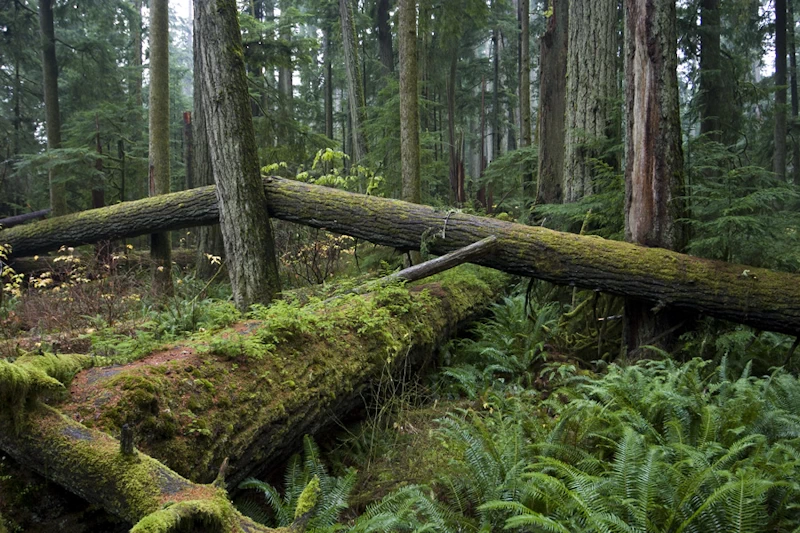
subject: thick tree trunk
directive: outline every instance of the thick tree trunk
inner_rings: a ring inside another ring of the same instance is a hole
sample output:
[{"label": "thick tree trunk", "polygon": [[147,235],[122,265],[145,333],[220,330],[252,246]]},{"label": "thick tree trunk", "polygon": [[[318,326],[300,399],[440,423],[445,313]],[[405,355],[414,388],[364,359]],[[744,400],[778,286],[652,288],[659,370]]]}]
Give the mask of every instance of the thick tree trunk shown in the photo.
[{"label": "thick tree trunk", "polygon": [[[154,196],[170,193],[169,103],[169,23],[168,0],[152,0],[150,7],[150,70],[149,127],[149,195]],[[151,237],[151,257],[154,261],[153,280],[156,291],[160,294],[172,294],[173,290],[171,268],[171,241],[169,233],[153,233]]]},{"label": "thick tree trunk", "polygon": [[563,194],[565,202],[575,202],[592,193],[593,159],[602,155],[596,147],[606,139],[613,114],[613,102],[616,95],[617,35],[617,0],[594,0],[590,2],[570,1],[569,17],[566,101],[565,154]]},{"label": "thick tree trunk", "polygon": [[142,88],[143,80],[142,69],[143,41],[142,36],[143,32],[142,25],[142,0],[134,0],[131,9],[131,15],[129,22],[131,29],[131,35],[133,40],[131,54],[131,68],[129,90],[133,103],[137,108],[141,108],[143,104],[142,93]]},{"label": "thick tree trunk", "polygon": [[[128,365],[87,369],[76,377],[69,390],[71,399],[59,407],[69,417],[116,436],[124,425],[133,430],[138,448],[194,482],[211,482],[225,458],[229,458],[228,486],[234,488],[245,478],[273,473],[279,463],[294,451],[305,434],[317,434],[360,407],[379,380],[421,367],[432,360],[438,347],[460,327],[479,316],[504,291],[508,277],[490,269],[463,266],[425,285],[408,288],[392,285],[368,295],[348,295],[313,305],[287,304],[264,311],[263,320],[240,323],[204,341],[178,345]],[[14,439],[5,431],[0,446],[8,452]]]},{"label": "thick tree trunk", "polygon": [[563,193],[565,126],[567,47],[569,21],[568,16],[568,0],[549,0],[551,13],[547,21],[547,27],[540,44],[540,78],[539,111],[537,132],[538,152],[538,186],[536,203],[552,204],[563,203]]},{"label": "thick tree trunk", "polygon": [[[203,95],[202,70],[198,37],[198,31],[193,31],[193,58],[194,72],[193,83],[194,105],[193,144],[193,175],[197,186],[205,186],[214,185],[214,179],[211,164],[210,148],[208,142],[207,123],[201,102],[205,99]],[[197,229],[198,239],[196,266],[197,275],[203,279],[211,279],[217,272],[220,267],[214,264],[210,259],[216,257],[224,259],[225,255],[222,235],[220,225],[216,223],[208,226],[202,226]],[[201,24],[198,20],[201,10],[198,5],[199,0],[194,0],[194,28],[199,28]]]},{"label": "thick tree trunk", "polygon": [[332,40],[331,36],[332,30],[330,22],[327,22],[324,32],[324,93],[325,135],[330,139],[334,139],[333,91],[332,54]]},{"label": "thick tree trunk", "polygon": [[800,103],[798,93],[797,66],[795,20],[794,13],[793,2],[789,1],[787,5],[788,22],[787,27],[788,43],[790,63],[790,85],[791,107],[791,118],[789,126],[790,136],[792,144],[792,182],[795,184],[800,184],[800,139],[797,138],[800,133],[798,121],[800,115]]},{"label": "thick tree trunk", "polygon": [[776,87],[775,102],[775,112],[773,171],[777,177],[784,179],[786,175],[787,138],[787,63],[786,58],[787,54],[786,35],[786,8],[787,0],[775,0],[775,83]]},{"label": "thick tree trunk", "polygon": [[416,204],[421,202],[419,124],[417,80],[416,25],[416,0],[399,0],[399,17],[398,33],[400,60],[399,64],[400,74],[400,137],[402,188],[402,199]]},{"label": "thick tree trunk", "polygon": [[[54,0],[39,0],[39,18],[41,35],[43,78],[43,87],[45,111],[47,146],[48,150],[61,149],[61,123],[58,92],[58,67],[56,54],[53,13]],[[66,188],[63,182],[60,182],[55,169],[49,170],[50,206],[54,216],[61,216],[68,212],[66,197]]]},{"label": "thick tree trunk", "polygon": [[[680,250],[684,247],[684,235],[679,220],[683,215],[683,163],[677,71],[676,7],[674,0],[655,3],[645,0],[625,0],[626,45],[625,50],[627,135],[626,140],[626,193],[625,228],[626,240],[646,246]],[[653,344],[668,348],[679,332],[686,317],[669,309],[653,312],[651,308],[661,309],[651,302],[631,298],[626,305],[625,341],[630,352],[644,345]]]},{"label": "thick tree trunk", "polygon": [[379,52],[380,61],[383,67],[384,74],[391,74],[394,70],[394,55],[392,43],[392,36],[390,24],[390,0],[378,0],[376,8],[376,25],[378,34]]},{"label": "thick tree trunk", "polygon": [[353,18],[352,6],[349,0],[339,0],[345,66],[347,75],[349,113],[352,137],[352,163],[359,163],[367,152],[367,145],[363,130],[363,110],[365,102],[358,50],[358,41]]},{"label": "thick tree trunk", "polygon": [[199,17],[198,36],[202,82],[203,112],[208,139],[219,207],[220,221],[234,299],[240,310],[247,310],[252,303],[268,303],[280,288],[273,238],[264,191],[260,181],[259,161],[250,109],[240,32],[235,2],[230,0],[198,4]]},{"label": "thick tree trunk", "polygon": [[[272,178],[264,182],[271,216],[402,249],[418,249],[424,237],[428,251],[435,254],[447,253],[494,234],[500,239],[494,254],[481,260],[479,264],[523,276],[540,278],[551,282],[659,302],[685,310],[691,310],[765,330],[794,334],[800,333],[800,276],[693,257],[668,250],[553,231],[540,227],[532,227],[383,198],[355,194],[313,185]],[[171,230],[212,223],[218,216],[214,187],[205,187],[156,198],[130,202],[20,226],[0,232],[0,241],[11,244],[17,256],[38,254],[67,245],[87,244],[102,239],[116,239],[149,233],[155,230]],[[431,238],[431,230],[438,234],[443,238]]]},{"label": "thick tree trunk", "polygon": [[[530,102],[531,96],[530,89],[531,81],[530,72],[531,68],[530,61],[530,0],[521,0],[519,12],[520,24],[520,51],[519,94],[520,118],[520,148],[530,147],[532,142],[531,109]],[[531,189],[533,185],[533,169],[525,168],[522,173],[523,197],[531,197],[535,194]]]}]

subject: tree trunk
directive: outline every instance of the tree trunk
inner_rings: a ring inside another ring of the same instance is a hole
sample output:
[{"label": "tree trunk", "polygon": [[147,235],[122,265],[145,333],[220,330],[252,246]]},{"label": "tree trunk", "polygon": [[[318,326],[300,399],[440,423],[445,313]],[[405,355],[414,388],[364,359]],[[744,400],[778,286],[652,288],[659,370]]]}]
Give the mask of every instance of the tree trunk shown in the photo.
[{"label": "tree trunk", "polygon": [[350,113],[350,119],[352,138],[352,163],[359,163],[367,152],[367,145],[363,130],[363,110],[365,102],[358,50],[358,40],[353,19],[352,5],[349,0],[339,0],[345,66],[347,75],[348,93],[348,101]]},{"label": "tree trunk", "polygon": [[[627,135],[626,140],[626,189],[625,232],[627,241],[651,247],[681,250],[684,245],[684,235],[679,220],[683,214],[683,164],[677,72],[676,6],[674,1],[654,3],[647,0],[625,0],[626,46],[625,50]],[[656,307],[652,302],[631,299],[626,304],[625,341],[630,352],[652,343],[668,349],[679,332],[680,325],[685,318],[669,308],[653,313],[650,309]]]},{"label": "tree trunk", "polygon": [[198,37],[202,83],[202,105],[219,207],[219,216],[234,299],[238,308],[244,311],[253,303],[268,303],[280,289],[273,239],[264,191],[261,185],[259,164],[248,94],[240,32],[235,0],[220,0],[198,4]]},{"label": "tree trunk", "polygon": [[418,369],[433,361],[438,348],[459,329],[485,312],[486,308],[503,293],[509,277],[489,269],[461,267],[435,282],[407,288],[394,285],[366,295],[348,295],[312,305],[289,304],[261,312],[264,319],[244,322],[218,333],[205,344],[177,345],[130,364],[88,369],[77,376],[70,388],[69,402],[59,407],[70,418],[115,435],[126,425],[133,430],[138,448],[195,482],[212,482],[224,458],[229,458],[231,468],[225,480],[232,489],[249,476],[260,477],[273,472],[293,452],[306,434],[319,434],[360,407],[381,379],[397,379],[409,369]]},{"label": "tree trunk", "polygon": [[[54,0],[39,0],[39,19],[41,35],[43,78],[43,88],[45,112],[47,146],[48,150],[61,149],[61,124],[58,91],[58,67],[56,55],[53,12]],[[54,216],[61,216],[68,212],[66,200],[66,188],[64,183],[60,181],[55,169],[49,170],[50,206]]]},{"label": "tree trunk", "polygon": [[331,36],[332,30],[330,22],[326,22],[326,27],[324,31],[324,84],[325,96],[324,101],[325,123],[325,135],[330,139],[334,139],[333,94],[332,54],[332,40]]},{"label": "tree trunk", "polygon": [[[292,78],[293,72],[291,53],[287,51],[282,60],[282,64],[279,69],[278,78],[278,87],[281,97],[280,119],[278,125],[279,134],[278,139],[279,144],[289,147],[295,143],[294,139],[292,122],[294,121],[293,94],[293,82]],[[286,20],[282,20],[280,27],[280,36],[281,40],[287,43],[291,42],[292,36],[291,27]],[[288,10],[289,4],[286,0],[282,0],[280,4],[281,12],[281,18],[285,18]]]},{"label": "tree trunk", "polygon": [[564,201],[571,204],[592,193],[593,159],[602,155],[597,147],[607,136],[612,119],[616,88],[616,67],[617,45],[616,37],[617,17],[617,0],[594,0],[590,2],[570,1],[569,12],[566,107],[564,183],[563,187]]},{"label": "tree trunk", "polygon": [[[149,195],[154,196],[170,193],[169,103],[169,23],[168,0],[152,0],[150,7],[150,82],[149,115]],[[153,233],[151,237],[151,257],[154,263],[153,276],[154,288],[158,294],[172,295],[173,289],[171,271],[171,241],[169,233]]]},{"label": "tree trunk", "polygon": [[141,109],[143,104],[142,93],[143,76],[142,73],[142,59],[143,51],[142,36],[143,32],[142,25],[142,0],[134,0],[129,22],[131,27],[132,47],[131,76],[129,89],[133,102],[137,109]]},{"label": "tree trunk", "polygon": [[549,0],[551,13],[547,20],[547,27],[540,44],[540,74],[539,111],[537,132],[538,152],[538,186],[536,203],[545,204],[563,203],[563,193],[565,126],[567,46],[569,21],[568,16],[568,0]]},{"label": "tree trunk", "polygon": [[[210,148],[208,142],[207,123],[202,103],[207,98],[203,96],[204,88],[202,81],[202,71],[203,67],[200,61],[200,45],[197,31],[193,31],[193,62],[194,68],[193,87],[194,101],[193,150],[194,154],[193,163],[193,173],[197,186],[205,186],[214,185],[214,178],[211,163]],[[198,228],[198,243],[196,265],[197,275],[202,279],[211,279],[218,271],[220,267],[214,264],[211,259],[216,258],[225,259],[225,253],[221,230],[218,222],[208,226],[202,226]],[[198,5],[199,0],[194,0],[194,28],[200,28],[199,16],[201,11]]]},{"label": "tree trunk", "polygon": [[721,23],[720,0],[702,0],[700,5],[701,21],[701,38],[699,84],[700,114],[700,132],[711,140],[722,143],[722,134],[721,121],[724,111],[722,74],[721,65]]},{"label": "tree trunk", "polygon": [[[574,286],[659,302],[685,310],[691,310],[765,330],[793,334],[800,334],[800,276],[752,267],[702,259],[667,250],[532,227],[383,198],[361,195],[293,181],[270,178],[264,182],[271,216],[405,250],[419,249],[423,237],[429,251],[434,254],[447,253],[494,234],[500,240],[494,253],[478,263],[517,275],[542,279],[558,284]],[[16,256],[39,254],[65,245],[71,246],[144,234],[157,230],[170,230],[212,223],[218,216],[214,187],[205,187],[157,198],[130,202],[19,226],[0,232],[0,240],[11,245]]]},{"label": "tree trunk", "polygon": [[383,69],[384,75],[391,74],[394,70],[394,56],[392,44],[392,36],[390,24],[390,0],[377,0],[376,15],[376,22],[378,37],[380,59]]},{"label": "tree trunk", "polygon": [[792,169],[792,180],[795,185],[800,184],[800,143],[798,125],[798,118],[800,114],[800,102],[798,98],[797,64],[794,9],[793,8],[793,2],[789,1],[787,5],[788,22],[787,26],[790,63],[790,83],[791,105],[791,119],[789,129],[791,136],[793,158]]},{"label": "tree trunk", "polygon": [[775,0],[775,83],[776,87],[775,102],[775,119],[774,140],[773,171],[780,179],[785,179],[786,173],[786,149],[787,123],[786,119],[787,103],[787,66],[786,57],[787,53],[786,38],[786,0]]},{"label": "tree trunk", "polygon": [[446,95],[447,99],[448,121],[449,159],[449,179],[451,191],[450,197],[455,205],[461,205],[465,202],[465,198],[463,194],[463,181],[460,172],[461,164],[456,136],[456,130],[455,126],[456,120],[455,112],[456,98],[457,69],[458,57],[458,43],[451,52],[449,72]]},{"label": "tree trunk", "polygon": [[400,75],[400,140],[402,184],[402,199],[409,202],[416,203],[421,203],[420,160],[418,97],[417,84],[416,27],[416,0],[399,0],[399,16],[398,35],[400,59],[399,63]]},{"label": "tree trunk", "polygon": [[[529,28],[530,18],[529,6],[530,0],[520,0],[520,61],[519,84],[520,130],[520,147],[524,149],[531,146],[532,141],[531,128],[531,109],[530,102],[531,96],[530,89],[531,81],[530,72],[531,68],[530,61],[530,32]],[[535,192],[531,190],[533,183],[533,169],[525,168],[522,173],[523,197],[532,197]]]}]

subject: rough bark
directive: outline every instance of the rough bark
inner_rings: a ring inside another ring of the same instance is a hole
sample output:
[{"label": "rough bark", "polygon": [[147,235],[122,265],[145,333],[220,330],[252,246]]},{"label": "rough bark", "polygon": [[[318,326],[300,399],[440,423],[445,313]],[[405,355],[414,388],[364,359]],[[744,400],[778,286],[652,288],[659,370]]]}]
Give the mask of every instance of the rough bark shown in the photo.
[{"label": "rough bark", "polygon": [[349,114],[352,139],[352,163],[358,163],[367,154],[367,146],[363,130],[363,112],[365,101],[358,49],[358,42],[353,17],[352,6],[349,0],[339,0],[344,58],[347,77]]},{"label": "rough bark", "polygon": [[[193,147],[193,174],[197,186],[205,186],[214,185],[214,178],[211,165],[211,158],[205,116],[201,102],[204,100],[202,78],[202,68],[199,51],[198,32],[193,31],[193,61],[194,69],[193,86],[194,102]],[[208,226],[202,226],[198,228],[198,242],[196,266],[197,275],[204,279],[211,279],[217,272],[219,268],[209,260],[209,256],[224,259],[225,255],[220,225],[216,223]],[[199,29],[200,23],[197,19],[201,11],[198,6],[199,0],[194,0],[194,27]]]},{"label": "rough bark", "polygon": [[131,27],[132,45],[132,55],[130,81],[129,90],[134,104],[137,108],[141,108],[143,104],[142,95],[142,85],[143,81],[142,70],[142,56],[143,52],[142,35],[142,0],[134,0],[131,9],[131,15],[129,21]]},{"label": "rough bark", "polygon": [[[625,51],[627,135],[626,140],[626,167],[625,236],[628,241],[646,246],[680,250],[684,244],[684,234],[678,221],[683,215],[683,164],[677,72],[676,6],[674,0],[654,3],[647,0],[625,0],[625,24],[626,30]],[[655,344],[668,348],[677,335],[682,320],[686,319],[668,308],[656,313],[650,310],[656,306],[651,302],[630,299],[626,305],[625,342],[630,352],[645,344]]]},{"label": "rough bark", "polygon": [[352,294],[315,304],[287,303],[262,311],[261,320],[251,320],[210,336],[177,346],[128,365],[88,369],[77,376],[70,387],[70,401],[60,406],[66,415],[116,435],[125,424],[134,429],[138,448],[195,482],[212,482],[223,459],[229,458],[228,486],[233,488],[248,477],[273,473],[280,460],[289,456],[306,434],[316,435],[362,406],[373,386],[390,375],[396,380],[401,372],[420,368],[432,360],[438,347],[461,326],[483,313],[488,305],[503,293],[508,277],[490,269],[460,267],[427,284],[408,288],[392,285],[365,296]]},{"label": "rough bark", "polygon": [[382,67],[385,75],[390,74],[394,71],[394,56],[390,23],[390,0],[378,0],[376,8],[376,23],[379,47],[379,55]]},{"label": "rough bark", "polygon": [[260,179],[259,161],[250,107],[241,38],[235,0],[220,0],[198,4],[199,27],[197,27],[201,66],[203,107],[220,215],[220,221],[234,300],[241,310],[247,310],[252,303],[268,303],[280,289],[273,237],[263,188]]},{"label": "rough bark", "polygon": [[[531,109],[530,101],[531,97],[530,89],[531,81],[530,72],[531,68],[530,61],[530,0],[520,0],[520,61],[519,84],[520,126],[520,148],[530,147],[532,142]],[[531,190],[533,178],[533,169],[525,168],[522,173],[524,197],[532,196],[535,192]]]},{"label": "rough bark", "polygon": [[[551,282],[659,302],[685,310],[692,310],[765,330],[794,334],[800,333],[800,276],[693,257],[668,250],[527,226],[388,199],[356,194],[303,183],[272,178],[264,182],[271,216],[402,249],[418,249],[424,237],[428,251],[434,254],[446,253],[492,235],[500,239],[495,252],[477,263],[514,274],[543,279]],[[88,244],[100,239],[116,239],[149,233],[156,229],[171,230],[212,223],[218,216],[213,186],[130,202],[20,226],[0,232],[0,241],[11,244],[17,256],[38,254],[67,245]]]},{"label": "rough bark", "polygon": [[416,24],[416,0],[399,0],[399,20],[398,33],[400,60],[399,64],[400,74],[400,141],[402,185],[402,200],[415,203],[421,203],[419,123],[417,79]]},{"label": "rough bark", "polygon": [[536,203],[554,204],[563,202],[564,149],[565,135],[567,44],[568,34],[568,0],[550,0],[549,5],[552,11],[547,20],[547,27],[540,44],[540,74],[539,111],[537,132],[538,152],[538,186]]},{"label": "rough bark", "polygon": [[330,139],[334,139],[334,121],[333,110],[334,106],[333,97],[333,83],[332,60],[332,40],[331,36],[332,30],[330,22],[326,22],[324,33],[324,93],[325,135]]},{"label": "rough bark", "polygon": [[784,179],[786,175],[787,138],[787,122],[786,118],[787,104],[787,63],[786,58],[787,54],[786,37],[786,0],[775,0],[775,75],[774,79],[776,88],[775,99],[775,113],[773,165],[773,171],[777,177]]},{"label": "rough bark", "polygon": [[[149,195],[154,196],[170,193],[169,103],[169,23],[168,0],[152,0],[150,7],[150,59],[149,136]],[[154,263],[153,276],[154,288],[161,294],[172,294],[173,290],[171,270],[171,241],[169,233],[151,233],[150,252]]]},{"label": "rough bark", "polygon": [[[61,148],[61,123],[58,92],[58,67],[56,54],[53,12],[54,0],[39,0],[39,19],[41,35],[43,78],[43,84],[47,145],[48,150],[53,150]],[[55,169],[49,170],[50,206],[54,216],[65,215],[68,211],[66,200],[66,188],[64,183],[60,181]]]},{"label": "rough bark", "polygon": [[616,38],[617,0],[594,0],[590,2],[573,1],[569,3],[569,26],[568,31],[564,178],[563,193],[565,202],[575,202],[592,193],[593,164],[591,160],[602,155],[596,146],[606,138],[612,120],[616,86],[616,66],[617,44]]}]

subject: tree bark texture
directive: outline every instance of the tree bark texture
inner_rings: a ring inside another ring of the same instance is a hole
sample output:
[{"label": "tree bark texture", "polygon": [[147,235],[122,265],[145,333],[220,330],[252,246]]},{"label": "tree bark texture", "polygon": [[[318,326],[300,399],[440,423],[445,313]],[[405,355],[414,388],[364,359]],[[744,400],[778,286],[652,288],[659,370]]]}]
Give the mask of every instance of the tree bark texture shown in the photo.
[{"label": "tree bark texture", "polygon": [[129,21],[131,28],[132,42],[132,49],[131,74],[129,88],[130,93],[133,99],[133,103],[139,108],[143,106],[142,91],[143,78],[142,71],[142,59],[143,49],[142,36],[143,32],[142,25],[142,0],[134,0]]},{"label": "tree bark texture", "polygon": [[[152,0],[150,7],[150,63],[149,132],[149,195],[154,196],[170,193],[169,103],[169,21],[168,0]],[[171,241],[169,233],[151,233],[151,257],[154,262],[153,279],[157,292],[164,294],[173,294],[171,268]]]},{"label": "tree bark texture", "polygon": [[400,137],[402,188],[402,196],[403,200],[414,203],[421,203],[420,157],[419,120],[417,80],[418,75],[417,66],[416,35],[416,0],[399,0],[399,23],[398,27],[400,83]]},{"label": "tree bark texture", "polygon": [[196,28],[199,43],[204,115],[219,208],[219,216],[234,299],[240,310],[246,310],[252,303],[268,303],[279,289],[279,280],[272,233],[264,191],[261,185],[258,154],[249,102],[243,52],[235,0],[220,0],[216,2],[203,2],[198,7],[200,25]]},{"label": "tree bark texture", "polygon": [[367,152],[367,146],[363,130],[363,109],[365,105],[365,101],[358,49],[358,42],[353,15],[351,0],[339,0],[344,58],[347,77],[349,114],[351,123],[352,145],[352,163],[359,163]]},{"label": "tree bark texture", "polygon": [[59,407],[69,416],[116,435],[125,423],[134,430],[139,448],[195,482],[211,482],[225,457],[231,462],[226,481],[232,489],[248,477],[273,473],[280,460],[289,456],[306,434],[317,434],[362,405],[382,376],[397,379],[402,372],[419,368],[431,360],[438,347],[460,327],[479,316],[503,293],[509,277],[489,269],[461,266],[426,284],[408,288],[394,285],[367,295],[353,294],[314,304],[284,304],[262,311],[261,319],[239,323],[208,338],[179,345],[127,365],[87,369],[73,380],[69,401]]},{"label": "tree bark texture", "polygon": [[[447,253],[492,235],[499,239],[495,252],[477,263],[514,274],[542,279],[558,284],[574,286],[659,302],[685,310],[692,310],[764,330],[800,334],[800,276],[792,274],[698,258],[663,249],[560,232],[388,199],[358,194],[271,177],[264,182],[271,216],[401,249],[418,249],[424,237],[428,251],[434,254]],[[171,230],[212,223],[218,216],[214,187],[204,187],[27,224],[0,232],[0,241],[11,244],[16,256],[39,254],[66,245],[71,246],[150,233],[155,230]]]},{"label": "tree bark texture", "polygon": [[[58,92],[58,66],[56,54],[53,11],[54,0],[39,0],[39,18],[41,37],[43,77],[43,84],[47,145],[48,150],[61,149],[61,123]],[[66,188],[54,169],[49,170],[50,206],[54,216],[61,216],[68,212],[66,197]]]},{"label": "tree bark texture", "polygon": [[[627,135],[626,140],[626,167],[625,236],[628,241],[646,246],[680,250],[684,247],[684,233],[678,220],[683,216],[683,164],[677,72],[676,6],[674,1],[654,2],[647,0],[625,0],[625,50]],[[643,299],[636,298],[626,301],[624,341],[631,354],[641,346],[656,344],[668,350],[680,332],[687,317],[671,309],[652,311],[661,307],[653,304],[658,298]]]},{"label": "tree bark texture", "polygon": [[775,0],[775,84],[776,88],[775,99],[775,112],[773,170],[777,177],[784,179],[786,175],[787,138],[787,69],[786,22],[787,0]]},{"label": "tree bark texture", "polygon": [[[530,0],[520,0],[520,61],[519,84],[520,126],[520,148],[530,147],[532,142],[531,107],[530,103],[531,97],[530,89],[531,81],[530,72],[531,68],[530,59]],[[533,176],[533,169],[523,169],[523,192],[525,197],[533,195],[531,188]]]},{"label": "tree bark texture", "polygon": [[616,96],[617,16],[617,0],[594,0],[590,2],[575,1],[569,2],[569,20],[567,54],[566,107],[564,183],[563,187],[564,201],[570,203],[592,193],[593,159],[601,155],[595,146],[607,137],[613,114],[613,102]]},{"label": "tree bark texture", "polygon": [[794,26],[794,11],[793,2],[787,2],[787,14],[788,18],[787,31],[787,35],[790,64],[790,86],[791,108],[791,119],[789,123],[789,129],[792,146],[792,182],[795,184],[800,184],[800,139],[798,139],[799,130],[798,130],[800,115],[800,104],[798,92],[797,67],[796,40],[796,34]]},{"label": "tree bark texture", "polygon": [[[198,40],[198,31],[193,31],[193,65],[194,69],[193,84],[194,117],[193,132],[193,175],[197,186],[207,186],[214,185],[214,177],[212,169],[210,149],[208,141],[207,123],[202,103],[207,98],[203,94],[202,71],[203,67],[200,60],[200,44]],[[219,267],[215,265],[209,260],[209,256],[225,258],[224,245],[220,226],[218,220],[214,224],[197,228],[198,242],[196,266],[197,275],[203,279],[211,279],[217,272]],[[194,28],[199,28],[201,23],[198,19],[201,11],[199,4],[203,0],[194,0],[193,11],[193,20]]]},{"label": "tree bark texture", "polygon": [[567,50],[568,32],[568,0],[550,0],[551,13],[547,20],[547,27],[540,43],[540,78],[539,111],[537,132],[538,152],[538,181],[536,203],[557,204],[563,201],[564,152],[565,134]]}]

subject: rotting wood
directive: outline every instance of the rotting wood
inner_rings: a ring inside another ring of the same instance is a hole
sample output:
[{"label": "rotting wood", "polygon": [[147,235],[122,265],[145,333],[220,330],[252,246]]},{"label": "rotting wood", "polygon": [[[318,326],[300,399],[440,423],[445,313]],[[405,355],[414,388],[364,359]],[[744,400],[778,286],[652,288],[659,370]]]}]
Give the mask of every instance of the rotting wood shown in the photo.
[{"label": "rotting wood", "polygon": [[[800,275],[698,258],[666,250],[560,232],[399,201],[352,193],[283,179],[268,178],[265,185],[271,216],[405,250],[417,250],[425,238],[427,249],[434,254],[447,253],[494,234],[499,239],[494,253],[475,262],[518,275],[655,302],[661,307],[668,305],[748,325],[763,330],[794,334],[800,333]],[[213,223],[217,216],[213,186],[73,214],[0,231],[0,242],[11,244],[16,255],[32,255],[68,245],[87,244],[103,239],[112,239]]]}]

